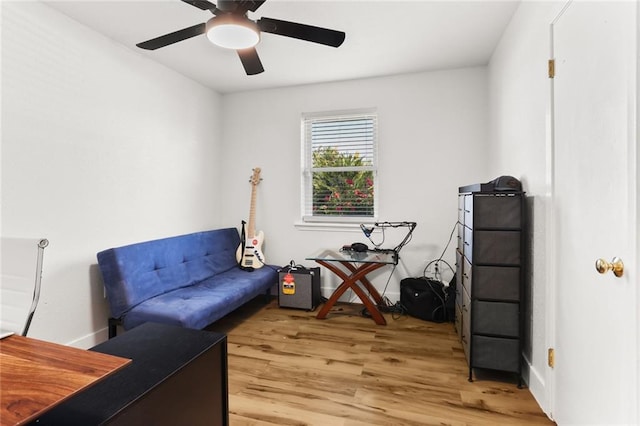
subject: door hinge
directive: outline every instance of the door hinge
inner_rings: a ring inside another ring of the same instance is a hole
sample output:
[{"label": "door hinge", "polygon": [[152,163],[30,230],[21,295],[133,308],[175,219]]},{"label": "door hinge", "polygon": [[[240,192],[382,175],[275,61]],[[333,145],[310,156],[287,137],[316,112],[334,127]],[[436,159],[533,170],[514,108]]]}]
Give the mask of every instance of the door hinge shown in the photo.
[{"label": "door hinge", "polygon": [[554,78],[555,76],[555,60],[553,59],[549,59],[548,62],[548,74],[549,78]]},{"label": "door hinge", "polygon": [[554,348],[549,348],[548,351],[548,366],[552,368],[554,368],[555,364],[555,353]]}]

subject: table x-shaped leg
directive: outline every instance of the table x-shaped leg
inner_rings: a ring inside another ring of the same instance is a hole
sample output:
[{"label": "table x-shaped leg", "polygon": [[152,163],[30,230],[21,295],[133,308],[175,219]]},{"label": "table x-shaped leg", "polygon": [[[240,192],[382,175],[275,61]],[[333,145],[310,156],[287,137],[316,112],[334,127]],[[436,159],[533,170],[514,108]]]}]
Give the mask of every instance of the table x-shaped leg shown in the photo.
[{"label": "table x-shaped leg", "polygon": [[[356,267],[348,262],[339,262],[351,273],[349,274],[340,268],[334,263],[317,259],[316,262],[330,270],[343,280],[343,281],[336,289],[317,315],[317,319],[324,319],[335,304],[347,289],[351,288],[361,300],[377,325],[386,325],[386,320],[379,310],[376,305],[382,303],[382,297],[366,277],[369,273],[376,270],[385,265],[384,263],[363,263]],[[359,281],[369,293],[371,296],[371,299],[363,290],[358,283]],[[372,297],[376,304],[371,301]]]}]

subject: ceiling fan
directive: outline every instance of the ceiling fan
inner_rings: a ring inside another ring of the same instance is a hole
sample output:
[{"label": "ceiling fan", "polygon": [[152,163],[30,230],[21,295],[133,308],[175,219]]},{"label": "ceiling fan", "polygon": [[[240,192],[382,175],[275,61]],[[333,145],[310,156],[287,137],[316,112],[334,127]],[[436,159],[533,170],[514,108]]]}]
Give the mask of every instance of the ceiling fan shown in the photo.
[{"label": "ceiling fan", "polygon": [[255,48],[260,39],[260,33],[264,32],[298,39],[338,48],[343,43],[345,36],[344,32],[298,23],[263,17],[255,21],[248,18],[247,13],[256,11],[266,0],[218,0],[217,5],[205,0],[180,0],[197,8],[210,11],[214,16],[206,22],[139,43],[135,46],[148,50],[153,50],[173,44],[199,35],[206,34],[210,41],[219,46],[236,50],[247,75],[254,75],[265,71]]}]

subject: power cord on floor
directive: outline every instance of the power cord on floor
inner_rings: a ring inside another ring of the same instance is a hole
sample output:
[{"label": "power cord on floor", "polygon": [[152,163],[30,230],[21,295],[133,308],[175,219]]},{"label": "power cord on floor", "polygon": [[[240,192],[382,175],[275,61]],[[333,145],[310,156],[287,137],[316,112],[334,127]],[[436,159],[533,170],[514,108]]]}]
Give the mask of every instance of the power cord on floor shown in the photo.
[{"label": "power cord on floor", "polygon": [[[391,313],[394,320],[398,319],[403,315],[407,313],[406,309],[402,305],[399,301],[392,305],[387,297],[383,297],[383,302],[377,305],[378,310],[383,313]],[[371,318],[371,314],[365,306],[361,311],[361,315],[364,317]]]}]

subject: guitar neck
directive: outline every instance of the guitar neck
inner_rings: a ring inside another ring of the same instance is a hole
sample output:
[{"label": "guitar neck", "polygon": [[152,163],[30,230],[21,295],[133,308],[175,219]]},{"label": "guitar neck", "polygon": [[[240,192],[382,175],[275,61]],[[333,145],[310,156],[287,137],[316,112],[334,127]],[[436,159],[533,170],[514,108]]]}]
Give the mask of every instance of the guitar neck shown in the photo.
[{"label": "guitar neck", "polygon": [[256,193],[256,185],[253,184],[251,194],[250,209],[248,225],[248,229],[247,231],[250,238],[254,237],[256,235],[255,222],[255,215]]}]

